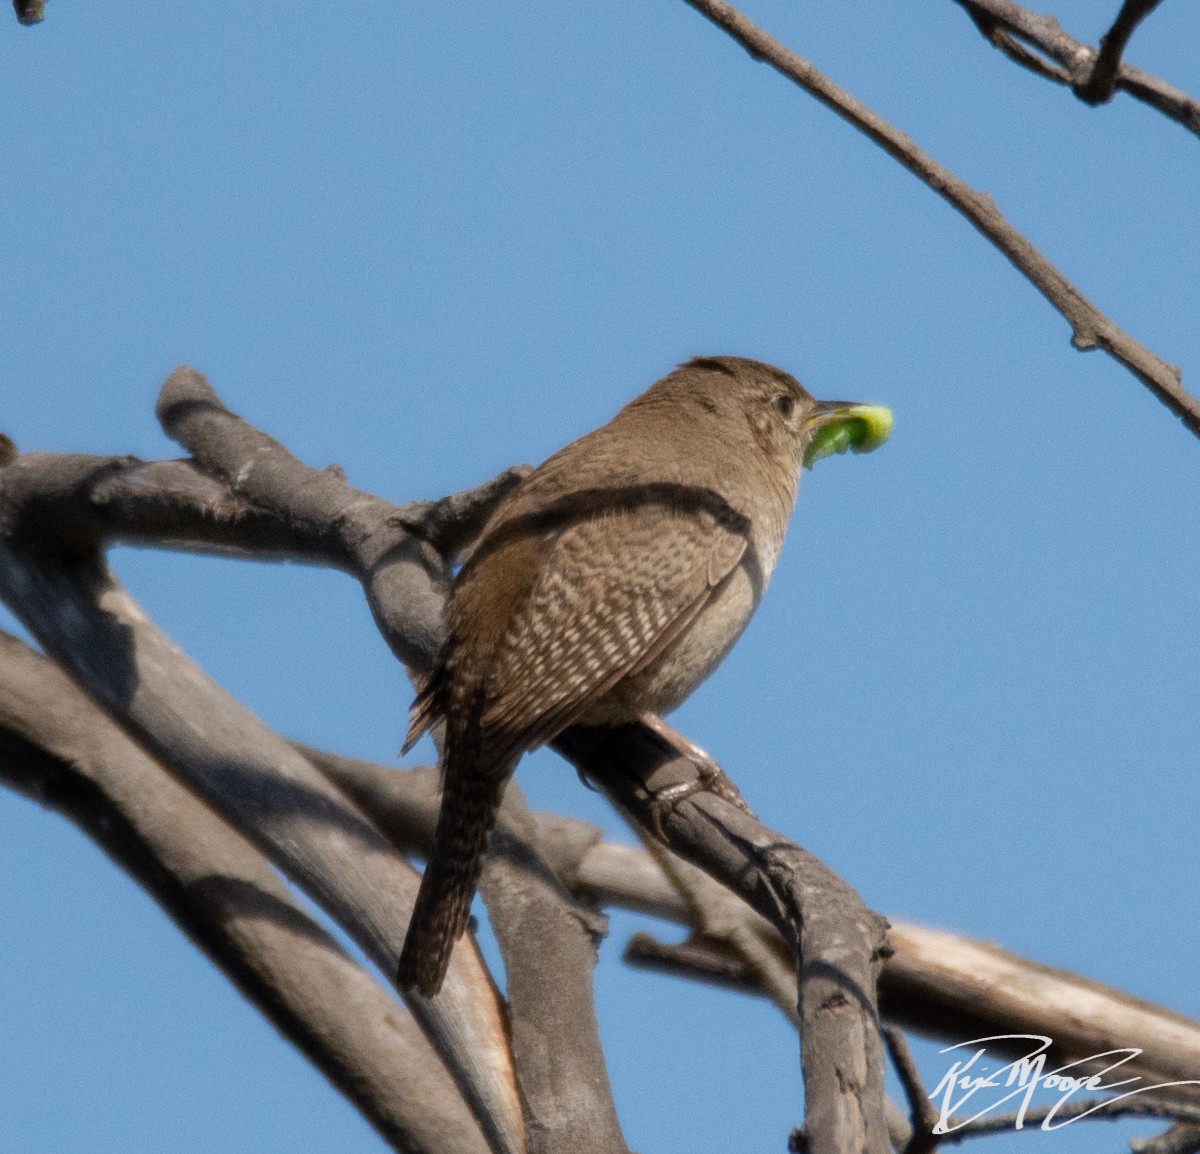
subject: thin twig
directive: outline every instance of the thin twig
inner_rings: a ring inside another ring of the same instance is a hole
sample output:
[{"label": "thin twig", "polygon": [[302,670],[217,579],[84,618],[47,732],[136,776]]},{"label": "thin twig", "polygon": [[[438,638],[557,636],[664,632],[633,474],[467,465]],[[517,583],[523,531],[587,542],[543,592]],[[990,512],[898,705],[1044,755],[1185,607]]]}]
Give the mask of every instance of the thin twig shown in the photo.
[{"label": "thin twig", "polygon": [[[1071,324],[1073,345],[1079,350],[1102,348],[1143,382],[1196,436],[1200,437],[1200,402],[1182,387],[1180,369],[1164,362],[1115,325],[1001,215],[989,195],[971,189],[907,137],[723,0],[686,0],[691,5],[742,45],[754,58],[763,60],[852,124],[948,202],[1004,254]],[[995,0],[985,7],[991,12]]]},{"label": "thin twig", "polygon": [[[1103,74],[1095,80],[1100,52],[1065,32],[1054,17],[1034,12],[1010,0],[957,0],[987,39],[1017,62],[1045,77],[1070,88],[1082,99],[1087,101],[1093,81],[1097,92],[1102,91]],[[1137,9],[1137,19],[1123,39],[1118,38],[1108,50],[1114,67],[1113,86],[1166,115],[1200,137],[1200,101],[1156,76],[1118,61],[1133,26],[1157,4],[1133,0],[1125,6]],[[1007,45],[1016,37],[1057,63],[1058,67],[1035,62],[1038,58],[1031,54],[1008,51]]]},{"label": "thin twig", "polygon": [[426,539],[444,556],[454,558],[478,536],[499,501],[524,477],[532,471],[526,464],[511,467],[479,486],[430,502],[413,502],[395,516],[396,523]]},{"label": "thin twig", "polygon": [[890,1027],[884,1030],[884,1040],[909,1104],[912,1128],[912,1136],[902,1154],[927,1154],[937,1146],[939,1140],[934,1130],[939,1117],[922,1082],[920,1074],[902,1031]]},{"label": "thin twig", "polygon": [[1026,1110],[986,1116],[965,1121],[952,1117],[947,1121],[948,1131],[938,1136],[939,1144],[955,1143],[969,1138],[982,1137],[1015,1130],[1042,1128],[1044,1123],[1052,1123],[1046,1128],[1051,1130],[1086,1117],[1101,1120],[1112,1120],[1132,1116],[1171,1118],[1191,1122],[1200,1121],[1200,1106],[1190,1103],[1155,1100],[1123,1098],[1114,1100],[1081,1099],[1077,1101],[1057,1102]]},{"label": "thin twig", "polygon": [[626,945],[622,960],[636,967],[662,973],[685,974],[694,980],[701,980],[723,988],[745,993],[759,992],[760,984],[754,970],[737,952],[720,939],[701,939],[693,936],[680,943],[664,943],[643,931],[632,935]]},{"label": "thin twig", "polygon": [[1062,68],[1045,60],[1041,55],[1030,50],[992,16],[974,7],[967,6],[967,13],[985,38],[1004,54],[1022,66],[1045,78],[1066,85],[1071,83],[1070,74]]},{"label": "thin twig", "polygon": [[1089,104],[1100,104],[1111,100],[1115,92],[1123,52],[1136,27],[1159,4],[1161,0],[1125,0],[1112,27],[1101,39],[1099,52],[1094,60],[1090,77],[1082,84],[1076,84],[1075,91],[1080,99]]}]

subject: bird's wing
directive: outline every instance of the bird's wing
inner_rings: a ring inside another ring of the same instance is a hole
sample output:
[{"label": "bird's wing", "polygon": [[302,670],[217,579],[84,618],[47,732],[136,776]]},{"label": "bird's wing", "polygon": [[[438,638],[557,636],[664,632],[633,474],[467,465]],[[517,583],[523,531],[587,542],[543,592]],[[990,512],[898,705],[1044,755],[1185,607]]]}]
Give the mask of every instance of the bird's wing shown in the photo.
[{"label": "bird's wing", "polygon": [[552,739],[624,677],[645,667],[693,621],[713,592],[737,566],[748,545],[745,532],[698,511],[675,512],[666,507],[650,518],[643,509],[614,511],[570,525],[558,535],[529,592],[494,651],[481,722],[486,745],[533,748]]}]

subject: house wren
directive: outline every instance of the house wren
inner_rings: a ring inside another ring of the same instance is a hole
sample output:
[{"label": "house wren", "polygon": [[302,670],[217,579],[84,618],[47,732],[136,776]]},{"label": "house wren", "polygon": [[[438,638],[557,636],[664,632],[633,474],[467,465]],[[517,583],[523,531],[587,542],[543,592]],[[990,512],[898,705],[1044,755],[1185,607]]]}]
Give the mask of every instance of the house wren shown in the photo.
[{"label": "house wren", "polygon": [[733,357],[691,359],[627,405],[608,424],[569,444],[524,479],[495,510],[456,579],[448,603],[448,633],[435,670],[414,703],[406,750],[437,718],[445,721],[443,798],[436,833],[399,964],[398,985],[431,996],[442,986],[452,947],[462,932],[505,784],[523,753],[549,742],[570,725],[619,725],[674,709],[713,671],[748,623],[775,565],[794,502],[802,466],[837,450],[868,451],[888,437],[892,415],[879,407],[815,401],[793,377],[764,363]]}]

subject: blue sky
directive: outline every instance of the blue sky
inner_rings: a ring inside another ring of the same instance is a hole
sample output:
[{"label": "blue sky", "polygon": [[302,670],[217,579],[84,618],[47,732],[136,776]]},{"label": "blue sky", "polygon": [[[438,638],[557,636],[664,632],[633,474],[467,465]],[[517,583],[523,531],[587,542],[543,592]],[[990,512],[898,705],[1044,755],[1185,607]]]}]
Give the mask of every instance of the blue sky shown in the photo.
[{"label": "blue sky", "polygon": [[[246,9],[154,4],[126,10],[54,0],[40,28],[0,20],[0,253],[0,425],[23,449],[176,455],[152,419],[155,390],[177,362],[200,368],[227,402],[314,465],[342,464],[354,484],[397,500],[437,496],[550,454],[693,353],[733,353],[777,362],[822,396],[886,402],[897,415],[893,441],[871,457],[828,459],[805,477],[788,543],[764,604],[736,651],[673,720],[724,764],[763,819],[823,857],[882,912],[972,934],[1198,1017],[1197,921],[1185,907],[1200,882],[1195,846],[1200,445],[1136,381],[1102,354],[1074,352],[1065,322],[975,232],[905,171],[678,1],[497,5],[283,4]],[[28,1152],[382,1150],[374,1134],[245,1004],[145,896],[63,820],[0,792],[0,1148]],[[1095,111],[1001,59],[953,3],[808,5],[762,0],[746,11],[993,199],[1111,317],[1200,386],[1200,231],[1195,227],[1200,147],[1182,128],[1126,98]],[[332,573],[120,549],[113,565],[148,610],[210,673],[285,735],[387,763],[395,759],[410,694],[351,581]],[[618,952],[633,928],[676,931],[617,914],[598,974],[604,1041],[632,1149],[779,1149],[800,1113],[795,1037],[774,1011],[751,1000],[625,971]],[[1130,61],[1196,93],[1200,11],[1169,2],[1136,34]],[[518,773],[533,804],[584,816],[627,838],[604,805],[550,754],[536,755]],[[1153,1129],[1144,1123],[1018,1139],[1063,1154]],[[1117,6],[1054,0],[1064,27],[1094,42]],[[948,1063],[927,1045],[918,1053],[931,1086]]]}]

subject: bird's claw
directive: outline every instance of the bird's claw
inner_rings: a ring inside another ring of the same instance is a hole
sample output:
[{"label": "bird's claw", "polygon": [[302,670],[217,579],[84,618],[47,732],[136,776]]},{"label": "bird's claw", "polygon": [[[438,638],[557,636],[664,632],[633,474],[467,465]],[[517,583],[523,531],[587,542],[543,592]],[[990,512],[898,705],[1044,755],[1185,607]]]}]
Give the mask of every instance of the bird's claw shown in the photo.
[{"label": "bird's claw", "polygon": [[652,792],[648,804],[650,822],[658,839],[667,842],[663,821],[680,803],[702,792],[711,793],[753,817],[753,812],[745,801],[737,787],[714,759],[698,746],[688,742],[689,750],[682,751],[697,768],[697,776],[691,780],[666,786]]}]

